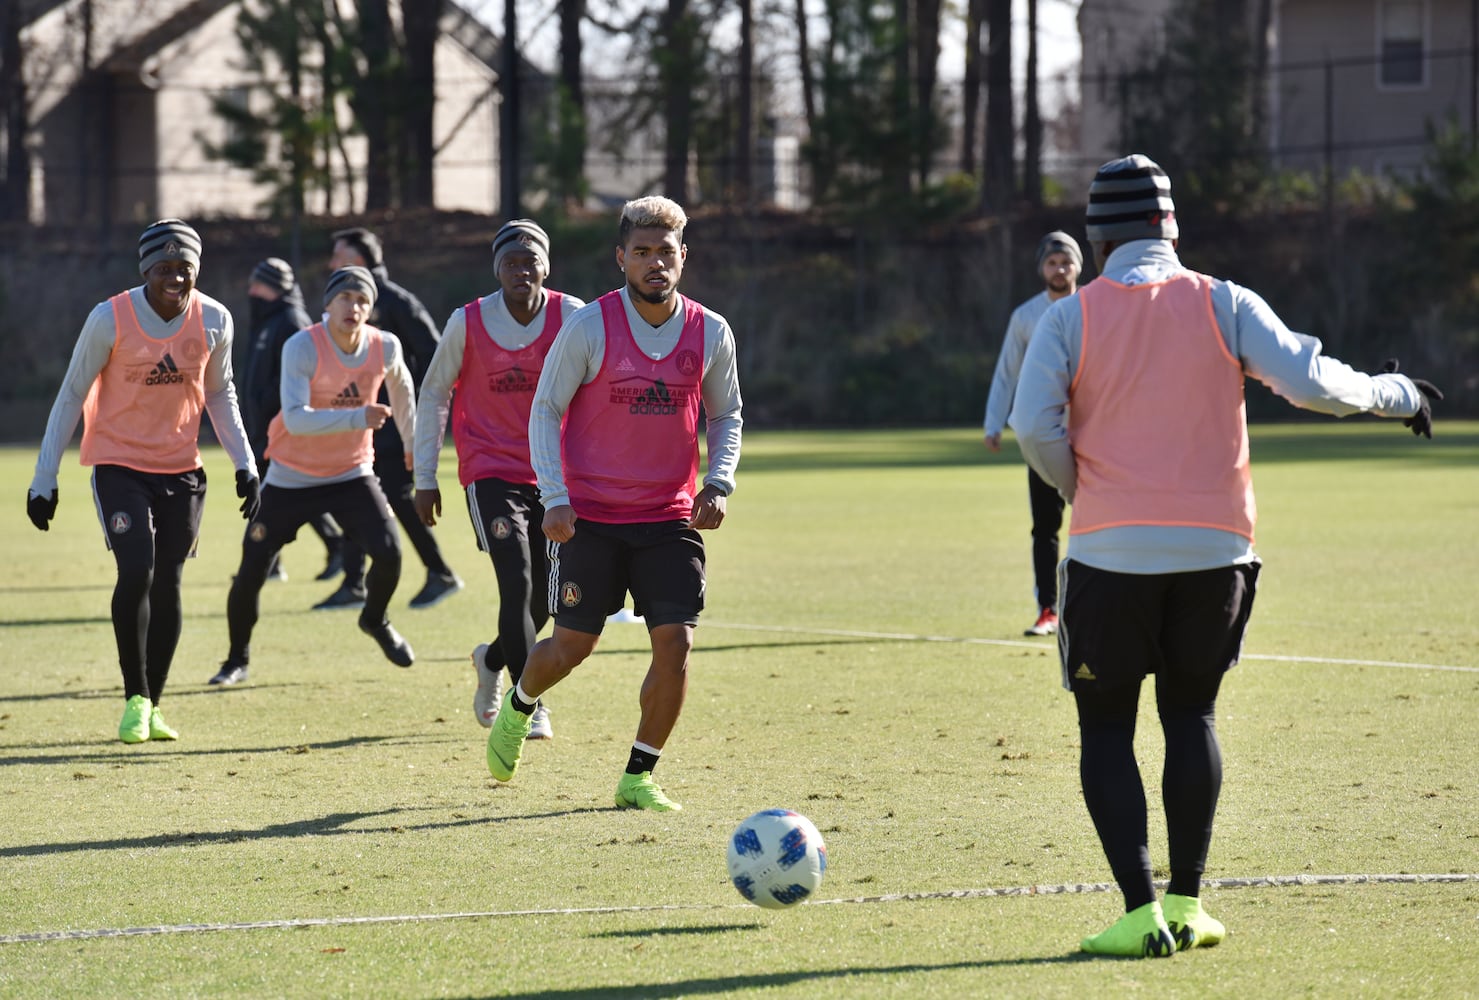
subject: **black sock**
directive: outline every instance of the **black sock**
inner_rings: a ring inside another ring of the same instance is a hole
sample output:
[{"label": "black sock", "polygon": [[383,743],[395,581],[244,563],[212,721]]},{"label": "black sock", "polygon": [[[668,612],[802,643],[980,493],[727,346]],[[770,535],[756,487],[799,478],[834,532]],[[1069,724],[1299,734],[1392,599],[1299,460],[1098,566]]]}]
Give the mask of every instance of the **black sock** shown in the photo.
[{"label": "black sock", "polygon": [[520,697],[517,685],[515,685],[511,692],[511,699],[510,703],[514,710],[522,714],[532,714],[537,704],[537,700],[533,703],[526,702],[523,698]]},{"label": "black sock", "polygon": [[629,774],[639,774],[654,770],[659,760],[659,754],[640,749],[634,746],[631,751],[628,763],[625,770]]}]

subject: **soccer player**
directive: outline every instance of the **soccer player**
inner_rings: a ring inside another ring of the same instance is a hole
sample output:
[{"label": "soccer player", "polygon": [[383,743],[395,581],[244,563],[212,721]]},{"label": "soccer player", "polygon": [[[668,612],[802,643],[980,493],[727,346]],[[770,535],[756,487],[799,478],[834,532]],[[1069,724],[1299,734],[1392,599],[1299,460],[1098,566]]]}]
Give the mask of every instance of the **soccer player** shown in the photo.
[{"label": "soccer player", "polygon": [[[1017,307],[1011,315],[1004,341],[997,361],[985,411],[984,443],[993,452],[1000,452],[1003,433],[1012,405],[1022,360],[1036,323],[1052,303],[1075,293],[1082,266],[1082,252],[1075,238],[1058,230],[1045,235],[1038,244],[1036,257],[1038,275],[1045,289]],[[1024,634],[1046,636],[1057,630],[1057,566],[1059,559],[1058,536],[1065,504],[1063,498],[1028,465],[1027,474],[1032,525],[1031,529],[1037,620]]]},{"label": "soccer player", "polygon": [[[272,420],[266,454],[269,460],[260,509],[247,528],[239,567],[228,596],[229,653],[210,685],[233,685],[247,679],[252,632],[259,616],[259,597],[271,560],[304,523],[327,512],[372,557],[358,627],[376,641],[389,661],[406,668],[415,661],[412,647],[392,626],[385,614],[400,577],[400,542],[386,498],[373,472],[372,432],[393,416],[414,435],[415,404],[410,375],[403,362],[399,340],[367,324],[377,294],[373,277],[366,269],[350,266],[332,272],[324,292],[325,321],[295,333],[284,346],[281,385],[282,410]],[[382,385],[389,391],[390,407],[375,401]],[[408,470],[413,460],[408,451],[401,457]]]},{"label": "soccer player", "polygon": [[[500,227],[491,245],[499,290],[459,308],[450,317],[419,392],[415,447],[415,507],[424,524],[434,526],[443,509],[436,472],[449,412],[458,460],[458,472],[479,548],[491,556],[500,599],[496,638],[473,649],[472,660],[478,676],[473,711],[481,726],[491,727],[502,699],[504,666],[516,684],[538,633],[549,619],[548,568],[542,526],[544,516],[529,455],[528,433],[530,406],[545,358],[563,322],[585,302],[544,286],[550,271],[549,235],[533,220],[517,218]],[[550,739],[553,735],[548,708],[541,702],[532,714],[529,739]]]},{"label": "soccer player", "polygon": [[[248,284],[250,348],[243,376],[241,410],[258,469],[264,473],[267,465],[265,457],[270,422],[282,408],[279,395],[282,349],[288,338],[311,324],[293,268],[281,258],[270,257],[256,263]],[[342,571],[342,532],[330,516],[323,515],[308,522],[328,550],[325,568],[316,578],[322,580],[332,579]],[[278,555],[274,557],[267,579],[287,580]]]},{"label": "soccer player", "polygon": [[[370,324],[400,341],[402,357],[417,392],[438,345],[439,334],[427,309],[415,295],[390,279],[380,240],[372,232],[358,227],[334,232],[330,268],[359,266],[372,273],[378,291]],[[426,583],[408,604],[413,608],[430,608],[463,588],[463,582],[447,563],[431,530],[423,523],[414,506],[412,476],[400,457],[414,448],[409,429],[398,430],[394,419],[374,429],[375,473],[408,540],[427,569]],[[361,608],[365,602],[364,553],[350,538],[343,553],[344,579],[334,593],[313,607],[320,610]]]},{"label": "soccer player", "polygon": [[178,732],[166,722],[159,707],[181,631],[183,562],[196,551],[207,483],[197,442],[202,410],[234,465],[242,512],[249,521],[257,511],[259,490],[256,467],[240,415],[232,379],[232,318],[225,306],[195,289],[203,246],[197,231],[179,219],[164,219],[146,227],[138,242],[139,270],[145,282],[93,307],[83,327],[49,418],[27,498],[27,514],[38,529],[46,531],[59,503],[57,477],[62,453],[82,417],[81,463],[92,467],[93,500],[118,571],[111,608],[126,703],[117,733],[123,743],[178,739]]},{"label": "soccer player", "polygon": [[[545,362],[532,405],[529,436],[531,457],[545,511],[543,530],[550,543],[553,634],[533,646],[520,679],[506,694],[487,740],[487,764],[497,781],[513,779],[539,698],[593,653],[608,615],[621,608],[629,590],[649,632],[653,657],[640,691],[641,716],[628,762],[614,795],[618,807],[668,811],[682,809],[653,781],[652,772],[681,712],[688,684],[688,662],[705,595],[705,551],[700,531],[722,525],[739,457],[742,423],[733,334],[724,318],[677,292],[688,250],[682,239],[688,219],[679,204],[660,196],[629,201],[622,210],[615,256],[626,285],[577,311],[562,328]],[[707,418],[708,471],[697,489],[699,405]]]},{"label": "soccer player", "polygon": [[[1081,941],[1084,952],[1153,957],[1220,943],[1226,931],[1198,898],[1223,774],[1214,711],[1223,674],[1237,662],[1261,564],[1253,543],[1255,513],[1244,402],[1244,377],[1253,376],[1296,405],[1339,416],[1362,411],[1402,419],[1417,434],[1431,437],[1431,403],[1443,396],[1433,385],[1394,372],[1367,375],[1323,354],[1319,339],[1290,331],[1258,295],[1233,283],[1187,270],[1177,258],[1179,232],[1168,179],[1158,164],[1139,154],[1102,164],[1089,189],[1086,229],[1101,276],[1052,306],[1038,324],[1024,358],[1011,419],[1029,463],[1073,505],[1066,560],[1061,568],[1059,645],[1064,684],[1074,695],[1080,724],[1082,794],[1125,903],[1126,914],[1107,929]],[[1146,800],[1133,746],[1140,685],[1153,672],[1165,753],[1161,785],[1168,834],[1170,882],[1163,903],[1155,898],[1147,831]]]}]

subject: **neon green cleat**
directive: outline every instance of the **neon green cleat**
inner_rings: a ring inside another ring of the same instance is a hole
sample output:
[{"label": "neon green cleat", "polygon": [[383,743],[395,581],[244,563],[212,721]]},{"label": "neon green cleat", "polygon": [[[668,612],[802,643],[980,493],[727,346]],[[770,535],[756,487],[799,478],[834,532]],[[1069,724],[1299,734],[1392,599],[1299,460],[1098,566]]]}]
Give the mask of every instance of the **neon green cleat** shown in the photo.
[{"label": "neon green cleat", "polygon": [[152,707],[152,711],[149,720],[149,740],[176,740],[180,737],[178,731],[168,725],[163,718],[158,705]]},{"label": "neon green cleat", "polygon": [[634,808],[660,812],[679,811],[683,809],[682,805],[668,798],[659,786],[652,779],[650,770],[639,774],[624,773],[618,784],[615,796],[615,804],[621,808]]},{"label": "neon green cleat", "polygon": [[1083,951],[1095,954],[1134,957],[1170,957],[1178,948],[1165,919],[1160,902],[1150,902],[1126,914],[1105,931],[1082,940],[1081,947]]},{"label": "neon green cleat", "polygon": [[1191,948],[1215,946],[1223,940],[1226,930],[1223,924],[1206,913],[1199,898],[1167,893],[1164,899],[1163,910],[1166,921],[1179,950],[1187,950]]},{"label": "neon green cleat", "polygon": [[125,743],[134,744],[147,741],[150,737],[150,721],[152,713],[152,707],[148,697],[136,694],[128,699],[118,729],[119,739]]},{"label": "neon green cleat", "polygon": [[491,726],[487,742],[487,762],[490,774],[501,783],[512,779],[517,769],[524,743],[531,727],[531,715],[519,712],[512,706],[513,689],[511,688],[504,696],[496,717]]}]

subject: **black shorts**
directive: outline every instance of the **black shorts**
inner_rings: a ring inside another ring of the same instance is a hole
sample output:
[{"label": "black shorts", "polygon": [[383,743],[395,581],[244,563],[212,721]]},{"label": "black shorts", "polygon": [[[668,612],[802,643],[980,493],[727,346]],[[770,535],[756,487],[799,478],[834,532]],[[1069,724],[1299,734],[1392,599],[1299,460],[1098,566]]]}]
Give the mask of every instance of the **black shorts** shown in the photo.
[{"label": "black shorts", "polygon": [[1157,687],[1189,702],[1204,701],[1215,696],[1222,674],[1237,662],[1254,599],[1259,563],[1250,563],[1199,571],[1149,575],[1118,573],[1099,569],[1068,559],[1059,566],[1060,612],[1058,639],[1064,686],[1078,694],[1112,690],[1127,685],[1138,685],[1147,674],[1157,674]]},{"label": "black shorts", "polygon": [[324,514],[331,514],[347,535],[373,558],[399,550],[400,545],[394,517],[379,483],[373,476],[362,476],[348,481],[303,488],[285,488],[266,484],[261,491],[261,504],[256,517],[247,527],[245,541],[248,546],[263,546],[268,557],[295,538],[299,527]]},{"label": "black shorts", "polygon": [[583,633],[600,635],[607,617],[623,607],[626,593],[631,592],[636,613],[643,616],[648,628],[671,624],[696,625],[705,602],[705,550],[701,535],[684,521],[625,524],[602,523],[577,519],[574,536],[567,542],[550,544],[550,606],[556,625]]},{"label": "black shorts", "polygon": [[535,485],[514,483],[494,477],[475,480],[464,492],[479,550],[488,553],[511,544],[527,546],[537,552],[542,563],[545,542],[542,530],[544,511]]},{"label": "black shorts", "polygon": [[94,467],[92,478],[95,505],[109,549],[121,556],[127,553],[148,560],[150,565],[166,565],[180,563],[195,554],[203,512],[207,474],[200,468],[182,473],[151,473],[122,466],[105,464]]}]

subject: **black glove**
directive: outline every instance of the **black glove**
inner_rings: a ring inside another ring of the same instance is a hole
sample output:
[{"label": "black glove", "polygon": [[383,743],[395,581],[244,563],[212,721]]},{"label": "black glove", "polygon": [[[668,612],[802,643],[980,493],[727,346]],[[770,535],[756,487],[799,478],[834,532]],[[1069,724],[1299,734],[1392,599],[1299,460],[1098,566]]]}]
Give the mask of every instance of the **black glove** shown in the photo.
[{"label": "black glove", "polygon": [[54,518],[58,502],[58,491],[54,488],[50,493],[49,497],[37,495],[28,491],[27,496],[27,514],[32,523],[40,530],[49,531],[49,522]]},{"label": "black glove", "polygon": [[[1431,401],[1440,401],[1444,399],[1443,393],[1434,385],[1426,380],[1409,377],[1420,394],[1420,403],[1418,412],[1412,417],[1403,420],[1403,425],[1413,430],[1414,436],[1422,436],[1432,439],[1432,429]],[[1391,357],[1384,363],[1382,371],[1386,373],[1397,373],[1399,369],[1399,360]]]},{"label": "black glove", "polygon": [[236,494],[244,500],[239,509],[243,514],[245,520],[250,521],[256,517],[260,506],[260,487],[259,480],[245,470],[236,470]]}]

